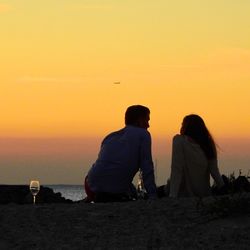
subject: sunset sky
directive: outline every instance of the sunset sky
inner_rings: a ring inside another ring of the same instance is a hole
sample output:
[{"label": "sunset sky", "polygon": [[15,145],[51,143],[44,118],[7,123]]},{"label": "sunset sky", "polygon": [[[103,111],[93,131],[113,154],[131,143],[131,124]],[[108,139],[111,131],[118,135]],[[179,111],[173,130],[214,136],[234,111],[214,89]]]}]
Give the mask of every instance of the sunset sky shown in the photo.
[{"label": "sunset sky", "polygon": [[151,111],[150,131],[152,136],[154,158],[157,163],[157,173],[158,183],[162,184],[169,176],[171,141],[174,134],[178,133],[183,117],[189,113],[201,114],[219,146],[219,158],[221,171],[227,174],[242,168],[245,175],[250,167],[250,0],[173,0],[48,0],[39,1],[23,0],[0,0],[0,98],[1,102],[0,143],[0,183],[26,183],[33,178],[38,178],[43,183],[81,183],[85,173],[96,158],[101,140],[106,134],[124,126],[124,112],[129,105],[140,104],[148,106]]}]

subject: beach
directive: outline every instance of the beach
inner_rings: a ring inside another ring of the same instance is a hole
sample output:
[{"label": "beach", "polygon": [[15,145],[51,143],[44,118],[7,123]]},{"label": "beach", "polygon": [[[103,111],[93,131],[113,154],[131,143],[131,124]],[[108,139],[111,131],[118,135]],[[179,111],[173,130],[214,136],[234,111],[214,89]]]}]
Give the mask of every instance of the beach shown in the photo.
[{"label": "beach", "polygon": [[150,201],[146,201],[142,200],[122,203],[105,203],[89,204],[81,202],[70,204],[39,204],[35,205],[29,204],[19,205],[12,203],[13,204],[0,205],[0,249],[249,249],[250,243],[250,218],[249,213],[241,213],[225,216],[206,212],[206,208],[214,202],[214,198],[204,198],[201,205],[198,199],[186,198],[176,199],[166,198]]}]

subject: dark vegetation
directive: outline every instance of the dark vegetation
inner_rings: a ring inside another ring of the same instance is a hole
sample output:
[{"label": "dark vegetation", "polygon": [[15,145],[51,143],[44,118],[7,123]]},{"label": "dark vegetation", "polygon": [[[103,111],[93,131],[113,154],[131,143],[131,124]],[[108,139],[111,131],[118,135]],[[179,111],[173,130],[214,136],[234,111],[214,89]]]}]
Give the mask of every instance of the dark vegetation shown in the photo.
[{"label": "dark vegetation", "polygon": [[[212,187],[213,201],[208,204],[199,206],[202,214],[208,214],[212,215],[216,217],[239,216],[243,215],[250,214],[250,187],[249,176],[241,176],[241,172],[236,179],[234,173],[227,177],[222,175],[225,185],[222,189],[219,189],[214,186]],[[203,201],[198,201],[201,202]]]}]

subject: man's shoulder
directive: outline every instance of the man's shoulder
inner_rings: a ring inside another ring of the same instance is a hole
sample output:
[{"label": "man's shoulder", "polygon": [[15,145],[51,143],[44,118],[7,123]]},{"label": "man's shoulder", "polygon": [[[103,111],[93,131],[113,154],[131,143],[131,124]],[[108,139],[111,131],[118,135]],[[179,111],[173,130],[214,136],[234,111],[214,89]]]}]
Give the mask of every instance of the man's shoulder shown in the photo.
[{"label": "man's shoulder", "polygon": [[150,139],[151,137],[150,133],[145,129],[139,127],[133,126],[127,126],[119,130],[109,133],[103,140],[103,142],[108,142],[106,141],[117,139],[129,137],[127,138],[133,138]]},{"label": "man's shoulder", "polygon": [[111,132],[107,135],[105,136],[104,140],[108,138],[110,138],[116,136],[121,135],[125,133],[125,129],[123,127],[122,129],[115,131]]},{"label": "man's shoulder", "polygon": [[134,126],[127,126],[126,125],[125,130],[131,133],[137,134],[143,136],[150,136],[149,130],[148,132],[146,129]]}]

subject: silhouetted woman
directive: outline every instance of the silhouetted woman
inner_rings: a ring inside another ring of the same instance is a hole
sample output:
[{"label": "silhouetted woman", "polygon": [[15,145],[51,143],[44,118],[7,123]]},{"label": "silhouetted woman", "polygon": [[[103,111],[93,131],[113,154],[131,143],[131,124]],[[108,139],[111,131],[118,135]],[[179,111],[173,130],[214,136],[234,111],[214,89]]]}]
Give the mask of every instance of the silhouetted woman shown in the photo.
[{"label": "silhouetted woman", "polygon": [[179,197],[196,196],[201,197],[210,195],[210,173],[219,188],[223,186],[224,184],[217,165],[217,152],[215,143],[204,122],[200,116],[193,114],[184,117],[180,133],[180,134],[173,137],[172,154],[171,173],[170,182],[170,197]]}]

